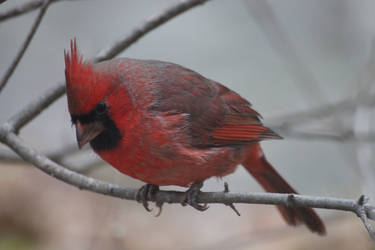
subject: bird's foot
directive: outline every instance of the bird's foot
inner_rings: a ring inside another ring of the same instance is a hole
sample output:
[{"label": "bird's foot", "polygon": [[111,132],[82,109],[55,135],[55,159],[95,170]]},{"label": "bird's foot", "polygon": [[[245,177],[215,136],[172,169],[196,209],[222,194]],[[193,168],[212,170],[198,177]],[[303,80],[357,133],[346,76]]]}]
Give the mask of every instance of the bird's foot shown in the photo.
[{"label": "bird's foot", "polygon": [[[142,203],[145,209],[149,212],[153,211],[149,207],[148,200],[152,200],[151,201],[155,200],[155,194],[160,190],[159,187],[159,186],[152,184],[145,184],[139,189],[136,196],[136,200],[141,203]],[[156,205],[159,209],[158,213],[154,216],[158,217],[161,214],[163,202],[156,202]]]},{"label": "bird's foot", "polygon": [[198,203],[197,201],[197,197],[201,191],[200,190],[203,186],[203,182],[195,182],[197,183],[193,183],[190,187],[185,193],[185,199],[183,203],[180,203],[184,206],[189,205],[196,209],[200,211],[204,211],[208,209],[208,205],[206,204],[203,205]]}]

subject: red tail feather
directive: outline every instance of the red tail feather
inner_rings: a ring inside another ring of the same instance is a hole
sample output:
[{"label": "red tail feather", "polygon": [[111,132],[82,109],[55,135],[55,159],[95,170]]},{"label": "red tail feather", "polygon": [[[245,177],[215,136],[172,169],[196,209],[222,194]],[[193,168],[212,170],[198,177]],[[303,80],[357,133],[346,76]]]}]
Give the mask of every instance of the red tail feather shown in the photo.
[{"label": "red tail feather", "polygon": [[[254,145],[254,146],[248,157],[242,164],[246,169],[259,183],[267,192],[278,193],[291,193],[298,194],[278,173],[268,162],[265,157],[258,143]],[[323,223],[319,217],[312,208],[300,207],[293,207],[277,206],[279,211],[285,220],[288,224],[293,226],[298,225],[303,223],[313,232],[323,235],[326,233],[325,227]]]}]

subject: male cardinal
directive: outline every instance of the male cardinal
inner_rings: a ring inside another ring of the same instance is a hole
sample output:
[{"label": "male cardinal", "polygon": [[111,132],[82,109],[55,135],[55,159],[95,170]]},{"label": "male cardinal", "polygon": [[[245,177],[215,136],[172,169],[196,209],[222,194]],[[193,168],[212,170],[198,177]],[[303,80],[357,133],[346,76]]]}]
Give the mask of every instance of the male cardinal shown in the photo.
[{"label": "male cardinal", "polygon": [[[132,177],[148,183],[143,190],[149,191],[163,185],[176,185],[190,188],[187,192],[187,203],[200,210],[205,208],[195,202],[194,197],[202,186],[203,181],[213,176],[220,177],[230,174],[241,164],[260,184],[267,192],[298,194],[276,171],[265,158],[259,142],[266,139],[278,139],[282,138],[270,129],[262,125],[259,114],[252,108],[249,102],[233,91],[219,83],[204,77],[198,73],[173,63],[151,60],[139,60],[126,58],[116,59],[95,64],[84,61],[77,48],[76,43],[72,41],[70,53],[65,53],[65,69],[68,106],[72,121],[76,128],[76,133],[79,149],[88,143],[100,157],[121,172]],[[322,235],[325,234],[325,226],[312,208],[277,206],[279,211],[288,224],[293,225],[304,223],[312,231]]]}]

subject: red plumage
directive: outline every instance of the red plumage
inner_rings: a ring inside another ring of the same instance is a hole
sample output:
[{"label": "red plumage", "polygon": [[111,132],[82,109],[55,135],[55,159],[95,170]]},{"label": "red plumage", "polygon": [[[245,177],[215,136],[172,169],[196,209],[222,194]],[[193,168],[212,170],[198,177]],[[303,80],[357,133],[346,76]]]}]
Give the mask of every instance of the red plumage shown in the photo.
[{"label": "red plumage", "polygon": [[[122,173],[150,184],[187,186],[214,176],[219,177],[232,173],[241,163],[268,192],[297,193],[275,170],[266,160],[260,147],[259,141],[267,139],[280,139],[278,135],[268,128],[263,126],[258,113],[252,109],[251,104],[236,93],[217,82],[208,79],[195,72],[172,63],[148,60],[138,60],[125,58],[94,64],[83,61],[74,42],[71,46],[71,53],[65,53],[67,93],[70,114],[77,128],[77,137],[80,147],[89,142],[98,155]],[[325,233],[324,225],[316,213],[310,208],[293,208],[278,206],[279,210],[288,224],[295,225],[304,223],[313,231],[321,234]]]}]

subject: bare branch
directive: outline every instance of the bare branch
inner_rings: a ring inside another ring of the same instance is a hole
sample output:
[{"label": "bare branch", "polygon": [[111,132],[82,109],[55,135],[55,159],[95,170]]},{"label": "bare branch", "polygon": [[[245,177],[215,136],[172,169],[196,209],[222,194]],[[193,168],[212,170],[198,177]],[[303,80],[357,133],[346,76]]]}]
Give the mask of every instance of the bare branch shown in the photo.
[{"label": "bare branch", "polygon": [[[247,9],[249,13],[254,19],[257,24],[261,29],[271,47],[280,57],[285,63],[284,63],[291,76],[295,78],[294,82],[300,89],[304,90],[305,97],[309,99],[310,103],[315,103],[318,101],[321,103],[325,101],[324,93],[319,86],[318,81],[310,70],[306,65],[296,49],[296,47],[274,12],[272,8],[266,0],[248,0],[244,2],[247,6]],[[304,83],[303,87],[300,83]]]},{"label": "bare branch", "polygon": [[375,232],[368,220],[367,217],[366,210],[365,206],[369,199],[365,196],[363,195],[358,199],[357,203],[356,212],[362,221],[365,227],[369,233],[373,240],[375,240]]},{"label": "bare branch", "polygon": [[[24,4],[8,10],[2,13],[0,13],[0,22],[5,21],[11,18],[20,16],[29,12],[37,9],[43,6],[43,3],[46,1],[44,0],[31,0],[28,2],[24,3]],[[57,2],[62,0],[51,0],[50,2],[52,3]]]},{"label": "bare branch", "polygon": [[209,0],[185,0],[179,2],[176,4],[171,6],[164,11],[159,14],[152,17],[146,22],[118,41],[112,46],[110,48],[103,50],[96,56],[95,61],[101,61],[111,59],[120,53],[146,34],[180,14],[198,5],[201,5]]},{"label": "bare branch", "polygon": [[[310,122],[316,120],[331,116],[334,113],[338,114],[341,113],[354,113],[356,106],[356,97],[349,97],[347,98],[332,104],[328,103],[320,106],[311,108],[307,110],[296,111],[274,117],[267,119],[268,122],[273,125],[279,127],[293,127],[301,124],[305,124]],[[370,97],[373,98],[373,96]]]},{"label": "bare branch", "polygon": [[368,134],[364,133],[357,134],[355,135],[354,131],[349,129],[343,131],[339,133],[317,132],[301,131],[294,129],[290,127],[283,127],[271,126],[273,130],[274,130],[282,136],[286,138],[289,138],[301,140],[311,140],[328,141],[339,142],[339,143],[356,141],[357,142],[375,142],[375,133]]},{"label": "bare branch", "polygon": [[[285,65],[290,73],[291,77],[294,77],[295,81],[293,81],[299,89],[303,90],[304,96],[311,104],[320,103],[326,103],[328,99],[324,92],[320,87],[319,82],[306,64],[298,52],[295,45],[277,17],[267,0],[249,0],[244,3],[247,4],[247,10],[254,19],[265,35],[270,45],[285,63]],[[332,113],[332,124],[338,131],[342,132],[344,129],[343,123],[336,113]],[[300,84],[304,82],[304,86]]]},{"label": "bare branch", "polygon": [[10,18],[19,16],[20,15],[27,13],[30,11],[34,10],[42,6],[44,2],[44,0],[33,0],[35,1],[30,1],[20,6],[18,6],[3,13],[0,13],[0,21],[4,21]]},{"label": "bare branch", "polygon": [[[339,210],[352,212],[356,214],[361,211],[361,217],[366,216],[368,219],[375,220],[374,213],[375,207],[364,204],[359,204],[356,200],[322,197],[317,197],[301,195],[266,193],[249,193],[245,194],[241,193],[213,192],[204,192],[199,194],[196,202],[203,203],[229,204],[233,203],[256,204],[281,205],[289,206],[322,208]],[[106,195],[131,200],[136,200],[138,190],[124,187],[102,181],[79,174],[65,168],[47,158],[30,147],[15,134],[8,129],[10,128],[4,125],[0,127],[0,141],[6,144],[26,161],[30,162],[44,172],[64,182],[72,185],[81,189],[87,190]],[[158,191],[155,195],[152,201],[160,203],[181,203],[185,201],[185,196],[184,192],[168,191]],[[292,196],[293,202],[290,202]]]},{"label": "bare branch", "polygon": [[[147,22],[138,30],[136,30],[127,37],[117,43],[110,48],[99,54],[94,60],[96,62],[113,58],[150,31],[176,16],[194,7],[207,1],[208,0],[185,0],[165,10],[160,14],[156,15],[157,18],[152,18]],[[55,101],[65,93],[65,83],[60,83],[54,88],[49,90],[40,97],[29,104],[22,110],[11,118],[8,122],[8,126],[11,126],[13,131],[17,132],[24,126]],[[135,33],[142,33],[140,36]]]},{"label": "bare branch", "polygon": [[[344,129],[338,132],[334,129],[328,127],[327,129],[335,132],[321,132],[299,131],[295,127],[302,125],[323,119],[328,118],[334,113],[337,115],[340,114],[344,114],[353,115],[356,110],[357,102],[358,97],[348,97],[333,104],[326,104],[306,110],[296,111],[269,118],[267,120],[267,125],[284,137],[305,140],[321,140],[341,142],[352,141],[375,142],[375,134],[371,133],[357,133],[356,137],[354,129]],[[374,95],[368,91],[363,91],[359,94],[365,99],[370,100],[374,99]],[[367,104],[370,106],[374,106],[374,102]]]},{"label": "bare branch", "polygon": [[43,0],[43,5],[31,28],[31,29],[20,49],[17,54],[10,66],[5,73],[3,77],[0,82],[0,93],[2,90],[5,86],[15,70],[23,56],[28,47],[36,32],[46,12],[48,7],[51,2],[51,0]]},{"label": "bare branch", "polygon": [[33,119],[44,110],[65,93],[65,84],[61,83],[55,87],[49,90],[43,94],[26,106],[18,113],[11,117],[8,122],[9,126],[11,126],[13,130],[17,132],[24,126]]},{"label": "bare branch", "polygon": [[[136,200],[138,191],[137,189],[127,188],[116,185],[85,176],[70,170],[53,161],[26,144],[17,134],[20,129],[61,96],[65,93],[65,85],[61,82],[60,84],[35,100],[17,114],[9,119],[9,121],[0,126],[0,142],[4,143],[24,160],[31,163],[47,174],[76,187],[98,193],[115,197],[131,200]],[[229,205],[233,208],[232,204],[236,203],[280,205],[302,207],[311,207],[349,211],[359,215],[371,235],[373,235],[373,231],[371,227],[368,223],[368,219],[375,220],[375,207],[366,204],[366,200],[355,200],[287,194],[263,193],[239,194],[235,194],[227,192],[205,192],[198,195],[197,202],[202,203],[215,203]],[[174,17],[189,9],[207,1],[208,0],[185,0],[171,7],[154,17],[114,45],[100,53],[94,60],[95,62],[112,58],[121,52],[147,33]],[[158,191],[150,201],[154,201],[158,204],[165,203],[183,203],[186,195],[182,192],[168,191]],[[47,5],[54,0],[49,0],[46,5]],[[62,159],[58,155],[57,159]]]}]

